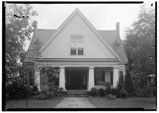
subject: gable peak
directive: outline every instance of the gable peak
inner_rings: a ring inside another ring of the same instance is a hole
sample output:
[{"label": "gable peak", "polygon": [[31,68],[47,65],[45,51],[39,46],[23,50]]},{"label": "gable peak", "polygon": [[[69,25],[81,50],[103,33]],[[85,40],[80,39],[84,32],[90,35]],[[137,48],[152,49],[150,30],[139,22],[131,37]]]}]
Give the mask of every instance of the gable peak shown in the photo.
[{"label": "gable peak", "polygon": [[73,11],[74,14],[79,13],[77,14],[82,14],[80,10],[77,8]]}]

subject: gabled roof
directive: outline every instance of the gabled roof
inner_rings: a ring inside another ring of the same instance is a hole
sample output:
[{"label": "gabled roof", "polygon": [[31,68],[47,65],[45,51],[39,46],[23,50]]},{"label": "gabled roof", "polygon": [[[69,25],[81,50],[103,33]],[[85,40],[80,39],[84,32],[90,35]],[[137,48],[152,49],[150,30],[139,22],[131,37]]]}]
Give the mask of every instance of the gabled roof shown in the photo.
[{"label": "gabled roof", "polygon": [[48,41],[43,45],[39,51],[40,52],[41,52],[51,43],[54,38],[56,38],[57,34],[61,32],[59,31],[63,31],[62,30],[71,20],[76,14],[78,14],[88,26],[94,33],[103,44],[113,53],[116,57],[120,59],[120,58],[113,50],[109,45],[110,44],[106,44],[108,43],[104,41],[100,36],[94,27],[87,19],[79,10],[80,9],[75,9],[73,12],[63,23],[57,30],[54,35],[50,37]]},{"label": "gabled roof", "polygon": [[55,37],[60,31],[70,20],[73,16],[77,13],[85,20],[88,25],[95,33],[98,37],[108,48],[109,49],[119,58],[121,62],[126,63],[128,62],[126,54],[122,44],[117,44],[117,42],[121,43],[121,40],[119,36],[119,35],[116,30],[96,30],[93,26],[84,16],[77,8],[65,21],[57,30],[53,29],[36,29],[35,33],[34,34],[28,50],[29,50],[33,49],[34,43],[37,42],[38,42],[40,46],[39,50],[42,51]]},{"label": "gabled roof", "polygon": [[[124,48],[122,44],[118,45],[116,44],[116,40],[120,40],[121,42],[121,40],[116,31],[117,30],[97,30],[97,31],[101,37],[102,37],[104,41],[108,43],[113,50],[117,53],[121,60],[121,62],[125,63],[129,62],[128,61]],[[40,45],[41,48],[49,39],[56,31],[55,29],[37,29],[37,37],[38,37],[35,41],[35,37],[36,38],[34,35],[30,44],[29,50],[31,50],[33,47],[34,41],[35,43],[37,39],[39,40],[38,41]]]}]

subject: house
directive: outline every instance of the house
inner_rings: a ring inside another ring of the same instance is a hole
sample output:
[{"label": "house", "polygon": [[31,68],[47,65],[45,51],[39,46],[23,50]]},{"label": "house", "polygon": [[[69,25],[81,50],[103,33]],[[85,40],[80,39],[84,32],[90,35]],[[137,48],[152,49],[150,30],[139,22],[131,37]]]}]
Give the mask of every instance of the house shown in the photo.
[{"label": "house", "polygon": [[[92,87],[100,88],[104,87],[104,83],[108,81],[112,87],[116,87],[119,79],[124,79],[125,73],[125,66],[128,62],[127,58],[122,42],[120,38],[119,29],[119,23],[116,24],[116,30],[96,30],[93,26],[81,12],[77,8],[73,12],[64,22],[58,29],[39,29],[35,28],[33,37],[30,44],[28,51],[30,58],[34,58],[35,65],[35,83],[37,86],[39,91],[43,90],[46,86],[41,83],[43,80],[40,74],[40,67],[45,66],[51,66],[60,68],[59,81],[59,87],[68,90],[91,90]],[[37,22],[36,25],[37,27]]]}]

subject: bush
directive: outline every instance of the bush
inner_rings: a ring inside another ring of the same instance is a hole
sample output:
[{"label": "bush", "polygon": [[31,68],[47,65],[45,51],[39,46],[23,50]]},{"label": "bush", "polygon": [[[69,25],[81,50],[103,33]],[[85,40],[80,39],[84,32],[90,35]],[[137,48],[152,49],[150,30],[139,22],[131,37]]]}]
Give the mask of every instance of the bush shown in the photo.
[{"label": "bush", "polygon": [[128,95],[127,91],[124,89],[124,83],[120,82],[119,81],[117,88],[116,92],[117,90],[117,96],[116,94],[117,98],[126,98]]},{"label": "bush", "polygon": [[111,94],[111,88],[106,88],[105,91],[106,95],[109,94]]},{"label": "bush", "polygon": [[120,90],[117,96],[119,98],[126,98],[128,96],[127,92],[124,88]]},{"label": "bush", "polygon": [[25,85],[20,81],[18,80],[16,80],[11,83],[13,84],[9,84],[6,88],[6,92],[9,100],[10,99],[22,99],[27,98],[27,96],[31,94],[31,88]]},{"label": "bush", "polygon": [[141,97],[149,97],[153,96],[153,91],[151,87],[150,86],[146,86],[148,87],[145,87],[141,89],[136,92],[136,96]]},{"label": "bush", "polygon": [[117,97],[111,94],[108,94],[106,97],[109,99],[113,100]]},{"label": "bush", "polygon": [[117,95],[117,90],[118,89],[114,88],[112,89],[111,90],[111,94],[113,95]]},{"label": "bush", "polygon": [[104,89],[99,89],[99,96],[102,97],[103,97],[105,92],[104,93]]},{"label": "bush", "polygon": [[95,88],[91,88],[90,95],[93,96],[98,96],[98,90]]},{"label": "bush", "polygon": [[111,94],[111,86],[110,82],[105,82],[105,88],[106,92],[105,90],[106,95],[109,94]]},{"label": "bush", "polygon": [[38,95],[39,93],[37,86],[33,86],[32,90],[31,95],[32,96]]},{"label": "bush", "polygon": [[42,100],[50,98],[44,93],[42,93],[33,97],[34,99],[38,99]]},{"label": "bush", "polygon": [[37,86],[33,86],[32,91],[36,91],[34,92],[38,91],[38,90]]},{"label": "bush", "polygon": [[131,94],[134,94],[135,89],[131,76],[129,72],[129,70],[127,70],[125,78],[124,88],[127,92],[129,96],[134,96]]}]

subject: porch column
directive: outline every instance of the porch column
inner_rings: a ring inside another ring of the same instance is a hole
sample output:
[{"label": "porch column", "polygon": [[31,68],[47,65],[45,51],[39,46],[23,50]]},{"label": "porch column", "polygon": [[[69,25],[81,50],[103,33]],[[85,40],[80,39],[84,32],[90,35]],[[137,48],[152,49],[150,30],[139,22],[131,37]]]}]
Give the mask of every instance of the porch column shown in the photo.
[{"label": "porch column", "polygon": [[65,87],[65,67],[61,66],[63,67],[60,67],[60,71],[59,80],[59,88],[61,88],[61,87],[65,90],[66,90]]},{"label": "porch column", "polygon": [[40,67],[37,67],[36,65],[35,69],[34,80],[34,85],[37,86],[39,92],[40,90],[41,92],[40,83]]},{"label": "porch column", "polygon": [[125,83],[125,75],[126,77],[125,73],[126,75],[125,70],[124,68],[123,73],[123,79]]},{"label": "porch column", "polygon": [[113,70],[113,88],[117,87],[119,79],[119,71],[118,67],[114,67]]},{"label": "porch column", "polygon": [[91,90],[92,87],[94,87],[94,67],[89,67],[89,71],[88,84],[88,90]]}]

